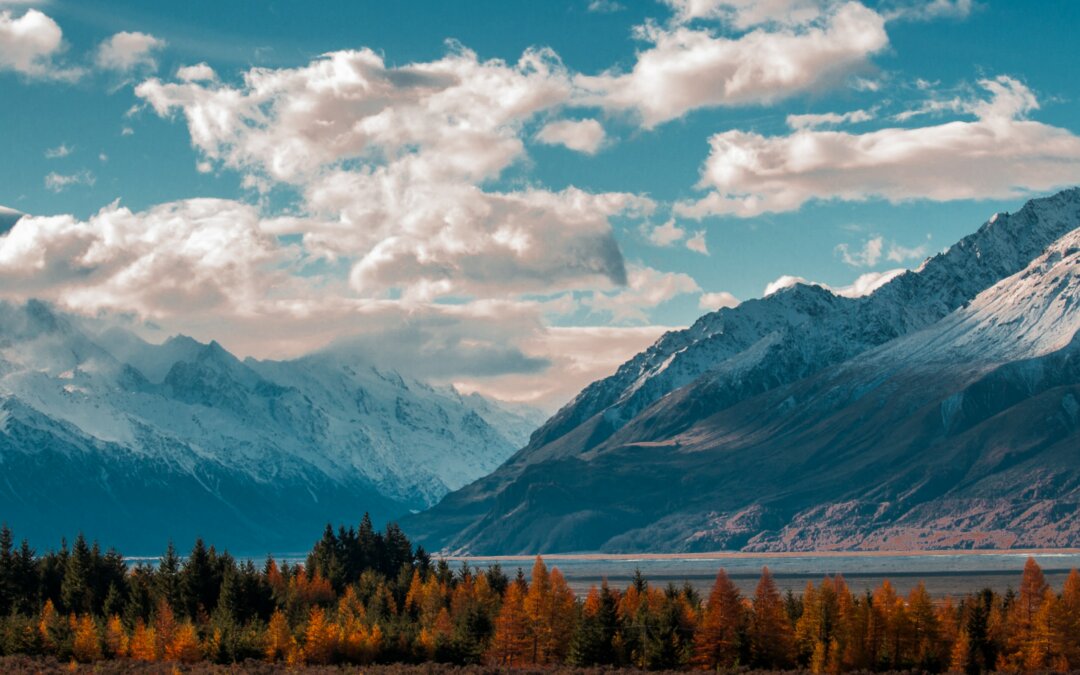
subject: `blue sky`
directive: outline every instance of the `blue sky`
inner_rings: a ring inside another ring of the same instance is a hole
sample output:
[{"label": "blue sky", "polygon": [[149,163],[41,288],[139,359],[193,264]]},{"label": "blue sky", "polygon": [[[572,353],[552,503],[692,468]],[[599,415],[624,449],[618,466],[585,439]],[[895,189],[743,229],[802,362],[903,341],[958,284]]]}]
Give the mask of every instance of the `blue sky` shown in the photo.
[{"label": "blue sky", "polygon": [[[240,354],[283,358],[343,340],[372,359],[490,394],[553,407],[670,328],[801,277],[855,295],[947,246],[999,210],[1015,210],[1028,197],[1080,182],[1080,98],[1075,73],[1080,6],[1068,0],[1029,2],[994,0],[718,0],[515,2],[199,2],[0,2],[0,123],[7,151],[0,169],[0,204],[31,214],[0,240],[0,283],[9,298],[43,297],[73,311],[116,317],[153,340],[178,331],[218,340]],[[476,373],[477,356],[492,354],[484,373]]]}]

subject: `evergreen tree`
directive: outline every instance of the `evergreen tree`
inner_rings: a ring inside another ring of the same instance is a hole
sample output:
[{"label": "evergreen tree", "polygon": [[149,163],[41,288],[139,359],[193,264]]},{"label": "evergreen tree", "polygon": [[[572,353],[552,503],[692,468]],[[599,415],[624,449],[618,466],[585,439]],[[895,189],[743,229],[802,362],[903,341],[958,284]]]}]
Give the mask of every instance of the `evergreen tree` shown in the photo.
[{"label": "evergreen tree", "polygon": [[71,553],[67,558],[61,584],[61,606],[65,611],[83,614],[92,612],[94,607],[92,588],[90,578],[93,571],[93,561],[90,548],[87,543],[85,538],[81,532],[77,537]]},{"label": "evergreen tree", "polygon": [[196,541],[190,554],[184,563],[180,575],[180,590],[181,606],[188,616],[197,616],[201,611],[212,614],[217,604],[217,596],[222,582],[217,577],[217,570],[203,541],[200,537]]},{"label": "evergreen tree", "polygon": [[13,537],[12,532],[5,522],[0,528],[0,617],[10,614],[15,603],[17,590],[15,574],[16,556],[13,546]]}]

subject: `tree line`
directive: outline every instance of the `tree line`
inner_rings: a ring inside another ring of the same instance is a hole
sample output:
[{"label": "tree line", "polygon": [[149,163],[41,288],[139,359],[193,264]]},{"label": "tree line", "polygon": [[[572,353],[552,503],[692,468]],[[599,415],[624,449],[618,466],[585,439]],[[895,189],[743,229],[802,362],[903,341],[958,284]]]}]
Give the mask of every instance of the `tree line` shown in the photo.
[{"label": "tree line", "polygon": [[602,584],[578,599],[559,570],[537,558],[528,578],[521,569],[509,577],[498,564],[482,569],[434,560],[393,524],[377,532],[366,515],[357,528],[327,528],[302,564],[242,562],[199,541],[183,559],[171,544],[156,565],[128,565],[118,551],[103,551],[80,535],[70,547],[37,555],[25,540],[16,548],[9,528],[0,529],[0,654],[48,655],[84,663],[107,659],[149,661],[237,663],[252,659],[300,664],[445,663],[514,667],[560,665],[633,667],[649,669],[807,669],[819,673],[916,669],[935,672],[1070,670],[1080,668],[1080,573],[1073,570],[1060,592],[1051,589],[1034,559],[1027,560],[1017,592],[997,593],[989,589],[956,598],[933,599],[922,584],[901,596],[887,580],[871,593],[853,593],[840,575],[809,584],[801,594],[781,593],[766,567],[752,596],[744,596],[722,569],[706,598],[689,585],[656,587],[639,573],[624,589]]}]

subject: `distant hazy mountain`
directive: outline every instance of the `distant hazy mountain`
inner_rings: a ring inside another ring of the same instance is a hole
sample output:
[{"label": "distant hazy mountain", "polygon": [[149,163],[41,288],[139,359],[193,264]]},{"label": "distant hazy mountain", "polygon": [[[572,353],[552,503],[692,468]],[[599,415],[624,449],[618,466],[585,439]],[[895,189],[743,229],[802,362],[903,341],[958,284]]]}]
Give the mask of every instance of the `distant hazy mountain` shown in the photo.
[{"label": "distant hazy mountain", "polygon": [[822,288],[801,285],[704,316],[687,330],[670,333],[623,365],[615,375],[591,385],[535,433],[528,445],[492,474],[446,497],[437,507],[407,520],[407,530],[427,545],[477,553],[590,550],[669,550],[946,547],[1080,544],[1077,502],[1080,497],[1080,373],[1077,362],[1080,189],[1033,201],[1016,214],[999,214],[974,234],[864,298],[841,298]]},{"label": "distant hazy mountain", "polygon": [[33,300],[23,306],[0,304],[0,514],[21,535],[52,545],[80,530],[129,550],[158,551],[169,536],[185,542],[201,535],[235,550],[305,549],[327,521],[356,522],[366,510],[379,520],[426,507],[447,493],[493,470],[519,446],[538,422],[535,410],[503,408],[478,396],[462,396],[452,389],[433,387],[340,351],[314,354],[294,361],[240,361],[215,342],[207,344],[177,336],[160,345],[148,344],[127,331],[114,329],[99,333]]}]

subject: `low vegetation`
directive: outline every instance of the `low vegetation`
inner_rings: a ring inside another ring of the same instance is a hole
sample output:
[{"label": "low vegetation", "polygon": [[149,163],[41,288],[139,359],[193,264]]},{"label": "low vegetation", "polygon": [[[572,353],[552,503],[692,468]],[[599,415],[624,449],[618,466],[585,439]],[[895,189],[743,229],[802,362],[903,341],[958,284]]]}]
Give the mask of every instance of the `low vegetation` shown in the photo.
[{"label": "low vegetation", "polygon": [[530,574],[506,575],[498,565],[482,570],[434,561],[393,525],[378,533],[366,517],[358,528],[327,528],[302,565],[281,564],[269,557],[260,569],[198,542],[183,560],[171,546],[157,564],[129,566],[117,551],[102,552],[80,536],[71,547],[37,556],[25,541],[17,548],[6,526],[0,533],[0,666],[6,672],[48,672],[51,664],[94,664],[95,672],[158,672],[157,666],[184,664],[198,672],[218,672],[213,664],[243,664],[244,669],[277,672],[279,667],[384,666],[385,672],[493,672],[497,669],[630,668],[651,670],[720,669],[807,670],[817,673],[874,670],[956,671],[1080,669],[1080,572],[1072,571],[1060,592],[1049,587],[1034,559],[1028,559],[1016,593],[985,591],[957,598],[932,598],[921,584],[903,597],[887,582],[866,595],[852,593],[841,577],[828,577],[799,594],[781,595],[766,568],[752,597],[743,597],[721,569],[707,598],[688,586],[658,588],[639,575],[625,588],[593,587],[584,598],[575,597],[562,574],[537,558]]}]

